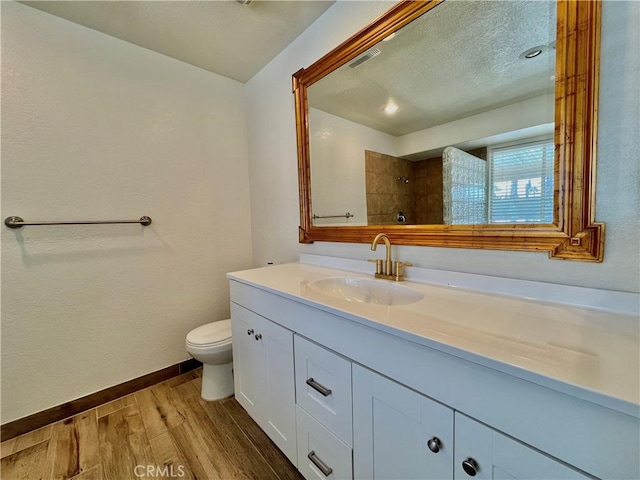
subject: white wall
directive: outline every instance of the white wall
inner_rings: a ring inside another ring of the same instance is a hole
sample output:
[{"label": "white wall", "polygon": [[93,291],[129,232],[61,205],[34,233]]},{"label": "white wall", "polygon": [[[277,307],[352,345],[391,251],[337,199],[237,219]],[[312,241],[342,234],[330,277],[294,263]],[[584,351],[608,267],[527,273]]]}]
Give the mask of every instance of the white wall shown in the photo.
[{"label": "white wall", "polygon": [[128,225],[2,228],[2,419],[3,423],[186,360],[185,333],[199,324],[229,317],[227,272],[252,266],[248,187],[248,154],[244,85],[13,2],[2,2],[2,219],[17,214],[26,220],[135,219],[147,214],[153,218],[152,226]]},{"label": "white wall", "polygon": [[[495,143],[512,141],[547,134],[553,134],[555,99],[554,95],[546,94],[502,107],[398,137],[398,156],[413,156],[417,153],[441,149],[451,146],[474,145],[468,148],[482,147]],[[423,153],[415,158],[424,158]]]},{"label": "white wall", "polygon": [[347,212],[354,214],[353,218],[345,219],[317,219],[315,225],[345,224],[356,225],[367,225],[365,166],[365,149],[396,156],[396,137],[310,107],[309,114],[310,152],[312,176],[311,183],[313,213],[319,215],[341,215]]},{"label": "white wall", "polygon": [[[602,49],[599,115],[597,219],[607,223],[605,259],[602,264],[549,260],[546,254],[419,247],[399,247],[396,253],[400,258],[424,267],[635,292],[640,291],[639,189],[638,180],[640,157],[640,127],[638,81],[640,74],[640,58],[637,47],[640,41],[637,25],[640,21],[640,2],[605,1],[603,8]],[[249,143],[252,202],[252,222],[254,262],[256,266],[272,261],[295,261],[300,252],[364,259],[370,256],[369,245],[331,243],[297,244],[299,221],[294,107],[291,92],[291,75],[301,68],[308,66],[390,7],[391,3],[349,2],[339,1],[293,42],[247,84],[249,116]]]}]

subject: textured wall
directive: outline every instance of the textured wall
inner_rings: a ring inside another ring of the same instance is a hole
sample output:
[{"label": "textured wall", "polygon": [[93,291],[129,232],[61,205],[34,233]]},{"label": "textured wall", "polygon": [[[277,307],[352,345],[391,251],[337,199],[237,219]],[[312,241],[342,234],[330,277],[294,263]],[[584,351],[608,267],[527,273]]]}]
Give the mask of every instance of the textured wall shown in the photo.
[{"label": "textured wall", "polygon": [[153,217],[152,226],[126,225],[2,228],[2,419],[3,423],[154,371],[188,358],[183,345],[187,331],[200,324],[229,317],[227,272],[251,266],[246,119],[242,84],[210,73],[13,2],[2,2],[2,218],[17,214],[28,220],[138,218],[143,214]]},{"label": "textured wall", "polygon": [[[396,253],[400,258],[424,267],[635,292],[640,291],[639,188],[638,176],[640,165],[640,101],[638,83],[640,72],[639,38],[640,2],[605,1],[603,8],[602,53],[599,114],[597,220],[607,222],[605,260],[603,264],[595,264],[549,260],[546,254],[417,247],[400,247]],[[370,257],[369,245],[326,243],[303,245],[297,244],[299,223],[294,105],[290,89],[291,75],[302,67],[306,67],[388,8],[389,2],[338,2],[321,17],[247,84],[249,114],[251,189],[253,199],[270,197],[268,204],[252,203],[252,230],[254,238],[262,240],[254,242],[254,259],[256,266],[268,261],[295,261],[300,252],[364,259]]]}]

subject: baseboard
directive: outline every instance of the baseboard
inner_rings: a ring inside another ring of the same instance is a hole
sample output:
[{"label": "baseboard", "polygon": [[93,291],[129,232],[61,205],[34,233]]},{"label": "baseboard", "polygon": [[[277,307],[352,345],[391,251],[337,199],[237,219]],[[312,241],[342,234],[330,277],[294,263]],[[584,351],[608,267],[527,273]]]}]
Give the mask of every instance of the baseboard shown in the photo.
[{"label": "baseboard", "polygon": [[0,428],[0,435],[2,442],[52,423],[56,422],[129,394],[200,367],[201,363],[193,358],[125,382],[94,393],[4,424]]}]

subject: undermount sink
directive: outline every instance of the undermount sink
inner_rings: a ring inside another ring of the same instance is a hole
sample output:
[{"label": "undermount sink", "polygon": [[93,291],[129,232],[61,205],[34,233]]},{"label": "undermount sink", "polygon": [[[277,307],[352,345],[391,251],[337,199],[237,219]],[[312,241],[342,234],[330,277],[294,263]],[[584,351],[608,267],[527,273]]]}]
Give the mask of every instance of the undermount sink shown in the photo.
[{"label": "undermount sink", "polygon": [[423,294],[412,289],[386,280],[381,280],[353,277],[328,277],[315,280],[308,283],[308,287],[317,293],[352,302],[393,306],[394,305],[405,305],[417,302],[423,298]]}]

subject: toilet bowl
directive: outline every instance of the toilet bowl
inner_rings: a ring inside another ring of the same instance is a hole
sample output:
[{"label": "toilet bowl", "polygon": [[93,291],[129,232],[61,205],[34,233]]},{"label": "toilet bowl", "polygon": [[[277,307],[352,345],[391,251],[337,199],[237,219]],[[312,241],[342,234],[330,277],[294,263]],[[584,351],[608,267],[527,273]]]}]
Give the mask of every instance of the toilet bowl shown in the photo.
[{"label": "toilet bowl", "polygon": [[234,391],[232,368],[232,346],[231,321],[229,319],[205,324],[190,331],[186,338],[186,350],[193,358],[203,363],[201,398],[209,401],[221,399],[233,395]]}]

